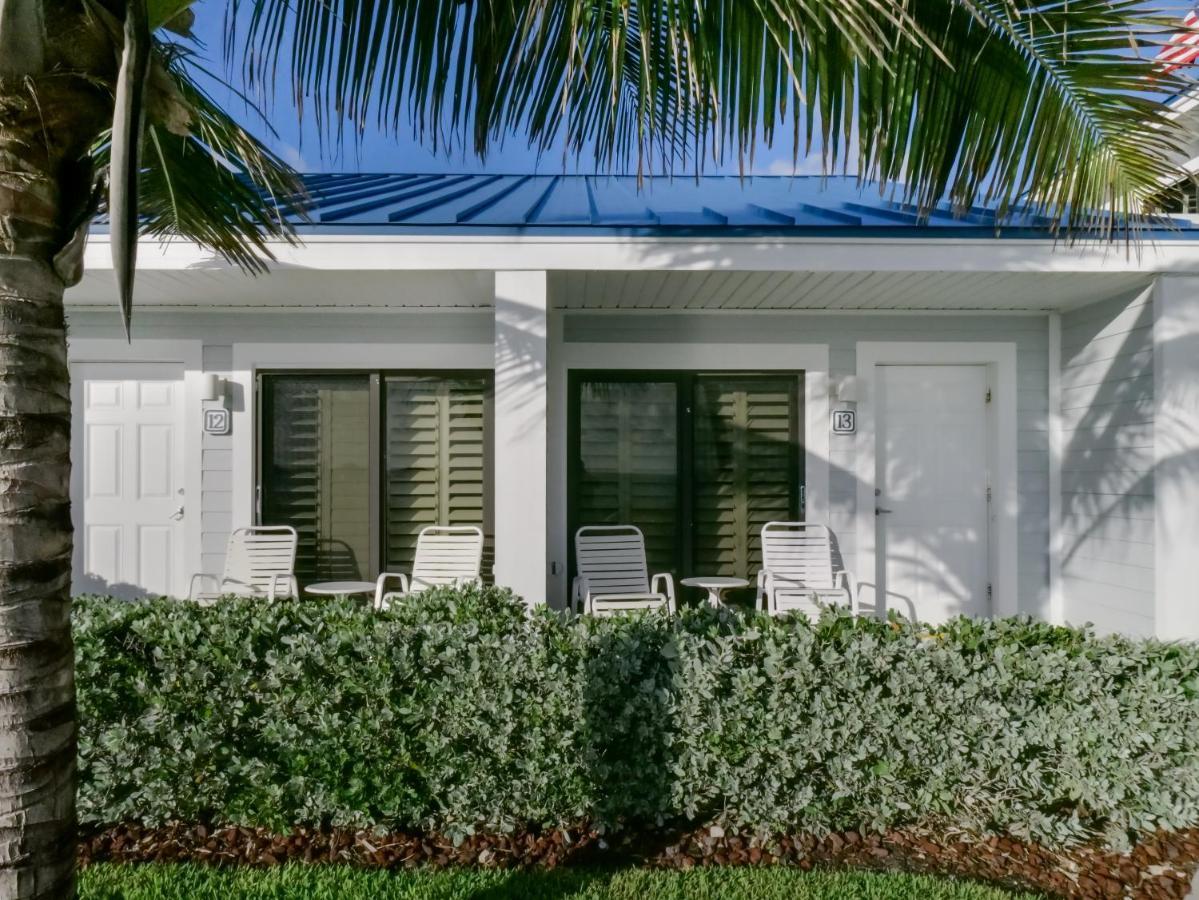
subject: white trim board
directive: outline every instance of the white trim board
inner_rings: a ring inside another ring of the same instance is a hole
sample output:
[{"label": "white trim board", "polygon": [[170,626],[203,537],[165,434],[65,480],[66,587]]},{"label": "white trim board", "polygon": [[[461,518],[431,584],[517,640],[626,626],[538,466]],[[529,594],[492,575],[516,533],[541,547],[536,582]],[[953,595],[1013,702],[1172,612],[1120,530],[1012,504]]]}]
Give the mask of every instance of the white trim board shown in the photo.
[{"label": "white trim board", "polygon": [[996,615],[1015,615],[1019,610],[1018,588],[1017,395],[1017,350],[1014,342],[858,342],[857,346],[857,374],[859,383],[858,436],[855,457],[855,474],[857,482],[856,542],[856,569],[860,582],[874,584],[876,568],[876,523],[875,519],[876,433],[874,404],[876,367],[880,365],[988,365],[992,369],[994,428],[992,496],[995,521],[995,552],[991,563],[992,613]]},{"label": "white trim board", "polygon": [[829,349],[827,344],[740,344],[668,343],[564,342],[555,346],[551,356],[551,425],[548,437],[550,457],[562,459],[562,466],[549,468],[553,481],[548,494],[554,500],[548,530],[557,539],[550,549],[550,560],[560,561],[560,596],[565,596],[565,564],[569,537],[567,533],[566,434],[567,377],[571,369],[714,371],[804,371],[804,432],[806,515],[810,521],[827,522],[830,514],[829,483],[830,426],[829,421]]},{"label": "white trim board", "polygon": [[247,342],[232,344],[232,367],[228,378],[234,387],[231,404],[232,448],[232,519],[234,528],[255,523],[255,392],[257,371],[265,369],[326,370],[460,370],[467,369],[492,370],[495,364],[493,344],[389,343],[326,343]]},{"label": "white trim board", "polygon": [[[1199,272],[1199,240],[1173,239],[1145,245],[1129,254],[1123,242],[1068,244],[1054,239],[948,238],[679,237],[612,235],[441,235],[302,235],[300,246],[273,240],[266,245],[275,258],[270,267],[330,270],[729,270],[858,272],[862,271],[933,272]],[[212,252],[185,240],[139,241],[139,268],[160,270],[229,269],[231,265]],[[108,235],[92,235],[85,252],[85,266],[89,272],[112,269]]]},{"label": "white trim board", "polygon": [[[184,491],[184,503],[186,514],[184,519],[185,559],[188,574],[202,571],[202,407],[203,343],[199,340],[141,340],[129,342],[123,340],[75,338],[68,337],[68,362],[70,366],[92,363],[120,364],[157,363],[182,364],[184,377]],[[72,436],[76,421],[82,422],[78,410],[72,409]],[[77,474],[73,468],[71,491],[75,492]],[[72,517],[78,534],[80,524],[74,517],[82,512],[80,508]],[[72,403],[78,395],[72,384]]]}]

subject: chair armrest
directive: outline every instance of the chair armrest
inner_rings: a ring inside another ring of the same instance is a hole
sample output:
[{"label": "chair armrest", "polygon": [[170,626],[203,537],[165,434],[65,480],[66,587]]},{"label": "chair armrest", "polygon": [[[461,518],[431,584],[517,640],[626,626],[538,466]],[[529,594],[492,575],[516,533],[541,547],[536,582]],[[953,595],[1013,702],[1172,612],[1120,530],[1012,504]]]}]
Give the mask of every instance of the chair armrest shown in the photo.
[{"label": "chair armrest", "polygon": [[858,587],[855,579],[851,572],[844,570],[840,570],[834,573],[834,579],[839,578],[842,582],[849,597],[849,605],[851,613],[855,617],[859,615],[858,599]]},{"label": "chair armrest", "polygon": [[589,585],[587,577],[582,575],[577,575],[572,582],[572,607],[577,614],[583,614],[585,606],[589,603]]},{"label": "chair armrest", "polygon": [[[665,593],[667,599],[670,612],[675,612],[676,600],[675,588],[673,577],[670,573],[660,573],[652,575],[650,587],[651,592],[656,594],[661,593]],[[659,590],[658,583],[664,583],[665,587],[665,591]]]},{"label": "chair armrest", "polygon": [[379,575],[376,581],[376,588],[374,600],[374,609],[379,610],[383,608],[384,593],[388,593],[385,588],[388,580],[399,580],[401,587],[400,593],[406,594],[410,592],[409,582],[407,576],[402,573],[392,573],[384,572]]},{"label": "chair armrest", "polygon": [[196,584],[198,580],[201,581],[206,580],[212,583],[214,587],[218,590],[220,589],[220,581],[218,576],[206,573],[195,573],[192,577],[189,587],[189,600],[194,600],[196,595]]}]

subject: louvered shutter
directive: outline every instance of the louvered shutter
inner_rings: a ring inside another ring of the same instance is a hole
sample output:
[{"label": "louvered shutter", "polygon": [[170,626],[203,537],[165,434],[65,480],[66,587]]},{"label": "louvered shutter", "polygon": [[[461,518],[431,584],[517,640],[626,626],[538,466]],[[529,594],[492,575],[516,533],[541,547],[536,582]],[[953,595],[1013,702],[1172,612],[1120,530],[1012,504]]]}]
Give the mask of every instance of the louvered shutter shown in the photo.
[{"label": "louvered shutter", "polygon": [[677,432],[678,386],[675,381],[585,381],[579,385],[578,412],[578,449],[573,526],[620,524],[640,527],[645,537],[647,559],[651,573],[677,570],[678,542],[678,449]]},{"label": "louvered shutter", "polygon": [[369,576],[370,541],[369,500],[369,379],[363,375],[273,375],[263,378],[264,414],[262,473],[262,525],[292,525],[299,535],[295,572],[302,585],[317,581],[355,579]]},{"label": "louvered shutter", "polygon": [[761,566],[760,531],[767,521],[792,519],[798,514],[796,496],[798,478],[795,433],[797,379],[793,376],[703,376],[696,378],[693,411],[693,472],[692,483],[693,557],[696,570],[705,574],[750,578]]},{"label": "louvered shutter", "polygon": [[484,575],[490,574],[491,545],[486,493],[488,460],[486,421],[488,382],[482,377],[451,378],[397,376],[384,378],[385,415],[383,424],[384,466],[383,490],[384,564],[388,571],[411,572],[420,529],[435,525],[477,525],[488,535],[484,555]]}]

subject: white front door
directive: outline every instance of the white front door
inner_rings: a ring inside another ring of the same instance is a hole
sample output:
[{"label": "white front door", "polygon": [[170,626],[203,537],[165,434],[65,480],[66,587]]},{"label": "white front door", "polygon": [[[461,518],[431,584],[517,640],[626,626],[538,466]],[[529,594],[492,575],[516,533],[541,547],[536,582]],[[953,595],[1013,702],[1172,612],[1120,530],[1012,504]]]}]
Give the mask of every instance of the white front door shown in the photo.
[{"label": "white front door", "polygon": [[129,364],[79,364],[72,368],[74,416],[73,449],[74,472],[72,490],[75,528],[74,593],[101,593],[127,597],[180,594],[185,590],[183,518],[185,514],[183,425],[184,397],[182,365],[133,362]]},{"label": "white front door", "polygon": [[937,624],[957,614],[980,616],[990,615],[989,449],[991,442],[987,367],[983,365],[881,365],[876,370],[877,397],[876,466],[877,576],[887,607],[912,618]]}]

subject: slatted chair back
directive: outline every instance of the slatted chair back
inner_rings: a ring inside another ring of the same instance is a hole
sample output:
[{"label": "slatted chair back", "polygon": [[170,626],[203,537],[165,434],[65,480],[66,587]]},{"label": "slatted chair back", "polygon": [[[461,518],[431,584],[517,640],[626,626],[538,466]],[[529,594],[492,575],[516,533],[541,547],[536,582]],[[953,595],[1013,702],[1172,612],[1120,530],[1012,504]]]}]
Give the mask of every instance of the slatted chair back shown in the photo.
[{"label": "slatted chair back", "polygon": [[768,522],[761,531],[763,567],[772,578],[775,609],[781,611],[792,609],[814,610],[813,593],[841,591],[834,574],[832,533],[828,526],[801,522]]},{"label": "slatted chair back", "polygon": [[483,532],[476,526],[432,526],[424,529],[419,533],[411,581],[411,591],[419,591],[433,586],[452,585],[480,579],[484,539]]},{"label": "slatted chair back", "polygon": [[586,578],[592,597],[617,594],[647,594],[651,592],[643,533],[634,525],[614,525],[610,526],[586,526],[579,529],[575,537],[576,563],[578,574]]},{"label": "slatted chair back", "polygon": [[296,530],[289,526],[255,526],[236,529],[229,538],[221,589],[225,592],[267,596],[274,590],[277,597],[281,590],[293,590],[298,537]]}]

